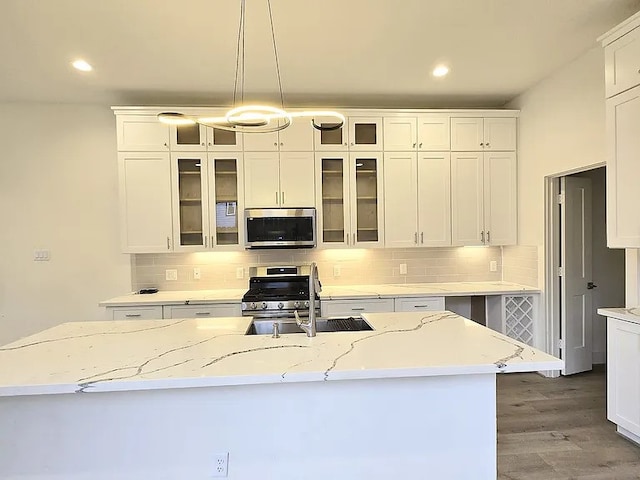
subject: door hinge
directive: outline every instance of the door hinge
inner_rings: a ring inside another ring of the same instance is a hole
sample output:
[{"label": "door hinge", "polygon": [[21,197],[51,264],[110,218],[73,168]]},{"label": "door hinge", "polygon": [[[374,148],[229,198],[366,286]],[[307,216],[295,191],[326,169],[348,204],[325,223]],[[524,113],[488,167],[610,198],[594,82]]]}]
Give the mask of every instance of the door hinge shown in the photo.
[{"label": "door hinge", "polygon": [[559,339],[558,342],[558,348],[560,349],[564,349],[565,347],[564,341],[563,339]]},{"label": "door hinge", "polygon": [[565,198],[565,194],[563,193],[559,193],[558,196],[557,200],[558,204],[564,204]]},{"label": "door hinge", "polygon": [[557,275],[560,277],[564,276],[564,267],[558,267]]}]

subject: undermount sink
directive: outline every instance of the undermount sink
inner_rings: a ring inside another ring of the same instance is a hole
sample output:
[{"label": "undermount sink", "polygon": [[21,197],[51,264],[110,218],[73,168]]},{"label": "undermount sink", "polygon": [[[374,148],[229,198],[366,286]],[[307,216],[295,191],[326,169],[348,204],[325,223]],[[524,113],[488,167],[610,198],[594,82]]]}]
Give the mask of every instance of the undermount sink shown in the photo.
[{"label": "undermount sink", "polygon": [[[318,318],[316,321],[316,332],[370,331],[374,329],[361,317],[357,317],[350,316],[348,317],[336,317]],[[244,335],[260,335],[273,334],[274,330],[274,323],[278,325],[278,330],[279,334],[298,334],[305,333],[295,322],[293,319],[259,319],[253,321]]]}]

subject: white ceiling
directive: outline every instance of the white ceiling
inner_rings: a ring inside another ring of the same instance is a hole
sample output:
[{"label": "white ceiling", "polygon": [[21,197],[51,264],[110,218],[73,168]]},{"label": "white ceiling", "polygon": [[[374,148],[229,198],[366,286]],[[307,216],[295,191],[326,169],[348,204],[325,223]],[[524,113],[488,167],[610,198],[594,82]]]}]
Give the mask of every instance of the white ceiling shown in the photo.
[{"label": "white ceiling", "polygon": [[[640,9],[640,0],[271,0],[286,105],[433,107],[500,106],[595,45],[597,37]],[[231,104],[240,0],[2,0],[0,20],[0,101],[86,102],[119,105],[183,104],[224,105]],[[265,0],[247,0],[245,97],[276,100],[277,87]],[[70,67],[70,61],[81,56],[94,65],[95,71],[83,75]],[[429,72],[439,62],[450,64],[450,76],[435,80]]]}]

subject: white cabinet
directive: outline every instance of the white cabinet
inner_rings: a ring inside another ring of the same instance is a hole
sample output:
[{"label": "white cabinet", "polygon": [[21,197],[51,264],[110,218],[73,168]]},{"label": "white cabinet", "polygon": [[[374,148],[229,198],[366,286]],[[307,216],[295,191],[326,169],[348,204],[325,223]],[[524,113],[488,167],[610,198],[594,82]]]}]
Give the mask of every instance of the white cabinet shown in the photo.
[{"label": "white cabinet", "polygon": [[394,312],[394,298],[387,299],[381,299],[325,300],[321,300],[321,308],[322,316],[357,315],[368,312]]},{"label": "white cabinet", "polygon": [[478,245],[511,245],[516,243],[517,236],[516,159],[514,152],[471,153],[452,153],[451,161],[452,244],[469,246]]},{"label": "white cabinet", "polygon": [[243,143],[245,152],[277,152],[275,151],[288,152],[298,151],[313,152],[314,129],[310,121],[306,119],[295,119],[290,126],[278,132],[266,133],[250,133],[244,134]]},{"label": "white cabinet", "polygon": [[200,251],[216,247],[240,247],[242,224],[239,218],[243,206],[240,202],[242,186],[242,158],[237,154],[225,153],[173,153],[171,157],[174,185],[172,190],[173,196],[174,213],[173,217],[174,247],[175,251]]},{"label": "white cabinet", "polygon": [[607,321],[607,418],[618,426],[619,432],[637,442],[640,442],[640,324],[628,322],[609,317]]},{"label": "white cabinet", "polygon": [[111,320],[138,320],[161,319],[163,318],[163,307],[158,305],[159,306],[145,306],[123,307],[106,307],[107,314],[107,318]]},{"label": "white cabinet", "polygon": [[[344,123],[340,128],[322,130],[314,129],[314,146],[316,151],[321,151],[325,152],[334,151],[347,151],[349,146],[348,139],[348,124]],[[320,126],[327,127],[335,126],[335,123],[320,123]]]},{"label": "white cabinet", "polygon": [[186,318],[205,318],[228,317],[237,317],[241,316],[241,306],[238,302],[233,304],[217,304],[195,305],[171,305],[163,307],[163,314],[165,319]]},{"label": "white cabinet", "polygon": [[382,246],[383,242],[382,167],[382,156],[376,153],[337,153],[316,153],[316,171],[318,187],[318,197],[317,202],[321,211],[318,218],[319,245],[326,247],[371,247]]},{"label": "white cabinet", "polygon": [[202,125],[194,124],[189,125],[174,125],[170,126],[170,147],[172,151],[188,152],[189,151],[201,152],[212,151],[242,151],[242,134],[232,131],[206,127]]},{"label": "white cabinet", "polygon": [[157,116],[153,115],[118,115],[116,123],[118,150],[131,152],[136,151],[159,152],[169,152],[169,126],[158,121]]},{"label": "white cabinet", "polygon": [[450,115],[423,115],[425,116],[412,117],[394,116],[384,117],[384,147],[385,151],[449,151],[450,147]]},{"label": "white cabinet", "polygon": [[384,187],[385,247],[447,246],[451,244],[450,164],[450,152],[429,152],[423,153],[399,152],[397,153],[385,153],[384,162]]},{"label": "white cabinet", "polygon": [[516,118],[508,117],[485,118],[473,117],[453,117],[451,120],[451,151],[512,151],[516,151]]},{"label": "white cabinet", "polygon": [[156,152],[158,153],[121,153],[118,156],[120,213],[121,227],[121,243],[122,251],[126,253],[155,253],[171,251],[172,247],[171,171],[169,153]]},{"label": "white cabinet", "polygon": [[260,208],[277,207],[298,208],[315,207],[314,157],[312,152],[286,152],[282,153],[268,152],[251,152],[245,154],[245,170],[244,174],[245,184],[245,208]]},{"label": "white cabinet", "polygon": [[383,117],[348,117],[349,133],[349,149],[352,151],[381,151],[383,147],[382,129]]},{"label": "white cabinet", "polygon": [[396,297],[394,303],[395,307],[394,312],[405,312],[428,311],[441,311],[445,310],[445,301],[444,297],[420,297],[416,298]]},{"label": "white cabinet", "polygon": [[635,179],[640,178],[640,135],[638,135],[640,122],[640,86],[634,88],[607,100],[606,108],[607,142],[607,243],[609,248],[640,248],[640,217],[635,209],[640,203],[640,190],[637,186]]},{"label": "white cabinet", "polygon": [[605,89],[607,98],[611,97],[640,84],[640,26],[636,28],[606,45],[604,49],[605,59]]}]

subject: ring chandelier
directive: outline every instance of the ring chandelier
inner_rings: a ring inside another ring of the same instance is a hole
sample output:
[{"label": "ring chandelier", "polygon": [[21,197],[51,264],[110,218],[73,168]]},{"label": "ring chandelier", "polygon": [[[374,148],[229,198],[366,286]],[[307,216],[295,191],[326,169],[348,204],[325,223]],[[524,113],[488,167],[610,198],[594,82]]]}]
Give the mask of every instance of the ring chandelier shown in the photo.
[{"label": "ring chandelier", "polygon": [[280,108],[266,105],[241,105],[244,99],[245,43],[245,0],[240,0],[241,5],[236,54],[236,64],[233,100],[234,107],[223,116],[205,117],[189,115],[178,112],[163,112],[157,115],[161,122],[174,125],[187,125],[198,124],[219,129],[247,133],[263,133],[276,132],[287,128],[292,122],[294,118],[309,118],[314,128],[323,131],[335,130],[341,128],[345,122],[345,118],[340,112],[325,110],[319,110],[288,112],[284,107],[284,97],[282,88],[271,6],[271,1],[267,0],[273,48],[281,103]]}]

